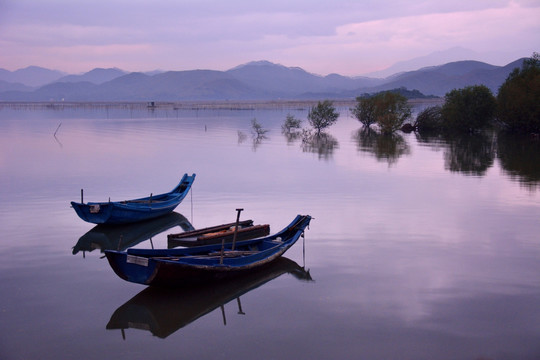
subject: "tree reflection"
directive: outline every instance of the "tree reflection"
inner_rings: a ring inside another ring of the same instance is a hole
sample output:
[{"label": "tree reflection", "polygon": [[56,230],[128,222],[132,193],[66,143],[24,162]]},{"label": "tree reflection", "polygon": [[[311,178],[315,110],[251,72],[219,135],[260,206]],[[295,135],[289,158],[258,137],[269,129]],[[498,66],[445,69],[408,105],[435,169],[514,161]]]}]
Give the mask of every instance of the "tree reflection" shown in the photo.
[{"label": "tree reflection", "polygon": [[238,144],[242,144],[247,138],[247,135],[241,131],[237,131],[238,139]]},{"label": "tree reflection", "polygon": [[339,148],[339,144],[336,138],[329,134],[324,132],[316,133],[304,129],[301,134],[302,140],[301,147],[304,152],[309,152],[318,154],[320,158],[329,159],[333,153],[335,149]]},{"label": "tree reflection", "polygon": [[263,141],[263,140],[267,140],[268,138],[266,135],[262,134],[263,135],[253,136],[252,147],[253,151],[256,151],[257,149]]},{"label": "tree reflection", "polygon": [[288,145],[290,145],[302,137],[302,133],[300,132],[283,132],[283,134],[285,137]]},{"label": "tree reflection", "polygon": [[495,156],[495,141],[493,135],[484,133],[476,133],[474,134],[467,134],[451,136],[445,136],[447,147],[444,154],[445,168],[452,172],[459,172],[468,175],[483,176],[486,172],[493,164]]},{"label": "tree reflection", "polygon": [[299,139],[302,138],[302,132],[297,129],[290,129],[284,128],[286,129],[282,129],[282,133],[284,136],[286,140],[288,145],[290,145]]},{"label": "tree reflection", "polygon": [[390,165],[395,164],[400,157],[404,155],[410,154],[410,148],[407,142],[401,135],[394,133],[386,134],[382,134],[368,127],[363,127],[353,134],[353,138],[356,142],[358,151],[373,154],[378,161],[386,161]]},{"label": "tree reflection", "polygon": [[540,158],[540,139],[527,136],[523,136],[512,134],[499,133],[497,141],[497,146],[498,158],[503,171],[513,179],[518,181],[526,187],[533,190],[540,188]]},{"label": "tree reflection", "polygon": [[414,133],[418,143],[429,147],[435,150],[440,150],[446,146],[446,142],[444,136],[440,132],[432,131],[420,131]]}]

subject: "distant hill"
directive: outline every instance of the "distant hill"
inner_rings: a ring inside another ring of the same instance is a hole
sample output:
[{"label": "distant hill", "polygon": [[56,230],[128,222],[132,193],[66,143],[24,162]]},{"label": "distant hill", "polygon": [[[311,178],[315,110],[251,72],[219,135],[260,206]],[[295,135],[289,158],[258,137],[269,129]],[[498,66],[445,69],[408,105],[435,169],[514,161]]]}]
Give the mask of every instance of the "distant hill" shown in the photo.
[{"label": "distant hill", "polygon": [[415,90],[409,90],[403,87],[400,88],[392,89],[374,93],[366,93],[359,95],[359,97],[364,98],[369,98],[377,95],[381,93],[390,92],[396,93],[399,94],[408,99],[422,99],[439,98],[433,95],[425,95],[420,92],[421,91]]},{"label": "distant hill", "polygon": [[[395,89],[404,88],[419,96],[443,96],[450,90],[471,85],[485,85],[495,93],[514,68],[520,67],[524,59],[519,59],[505,66],[496,66],[476,61],[459,61],[397,74],[384,79],[361,77],[350,77],[334,74],[323,76],[313,74],[297,67],[287,67],[266,61],[251,62],[226,71],[202,70],[158,72],[154,73],[125,73],[118,69],[96,69],[81,75],[58,76],[54,82],[34,89],[10,83],[6,80],[0,84],[0,101],[94,101],[140,101],[241,100],[303,99],[353,99],[362,94]],[[0,69],[0,78],[9,75]]]},{"label": "distant hill", "polygon": [[331,74],[325,77],[309,73],[302,69],[297,67],[287,67],[266,61],[258,61],[242,65],[227,71],[230,74],[239,80],[248,84],[255,84],[260,88],[283,97],[294,97],[307,91],[316,93],[339,92],[345,90],[352,90],[361,87],[377,85],[381,80],[366,78],[355,78],[347,77],[336,74]]},{"label": "distant hill", "polygon": [[452,48],[435,52],[426,55],[403,61],[398,62],[386,69],[370,73],[365,75],[371,77],[384,78],[405,72],[412,71],[422,68],[453,62],[461,61],[466,59],[477,60],[481,55],[472,50],[461,47],[454,47]]},{"label": "distant hill", "polygon": [[9,71],[4,69],[0,69],[0,80],[7,82],[24,84],[24,85],[32,87],[39,87],[57,80],[66,74],[60,71],[55,70],[51,70],[36,66],[30,66],[25,68],[14,71]]},{"label": "distant hill", "polygon": [[0,93],[8,91],[19,91],[28,92],[33,90],[35,88],[24,85],[20,83],[11,82],[3,81],[5,80],[0,80]]},{"label": "distant hill", "polygon": [[495,95],[500,86],[514,68],[520,67],[524,59],[520,59],[503,67],[490,65],[482,62],[474,61],[460,61],[404,73],[390,78],[383,84],[367,90],[371,92],[386,90],[401,87],[418,90],[424,94],[430,94],[438,96],[443,96],[448,92],[452,90],[474,85],[486,85]]},{"label": "distant hill", "polygon": [[104,68],[97,68],[80,75],[68,75],[60,78],[55,81],[62,82],[88,82],[96,84],[101,84],[127,74],[126,72],[116,68],[102,69]]},{"label": "distant hill", "polygon": [[114,101],[127,100],[135,100],[146,101],[150,100],[163,101],[204,100],[243,99],[257,99],[266,95],[262,92],[250,87],[224,72],[209,70],[195,70],[191,71],[170,71],[151,76],[134,73],[120,77],[99,86],[99,94],[95,94],[96,101],[110,99]]}]

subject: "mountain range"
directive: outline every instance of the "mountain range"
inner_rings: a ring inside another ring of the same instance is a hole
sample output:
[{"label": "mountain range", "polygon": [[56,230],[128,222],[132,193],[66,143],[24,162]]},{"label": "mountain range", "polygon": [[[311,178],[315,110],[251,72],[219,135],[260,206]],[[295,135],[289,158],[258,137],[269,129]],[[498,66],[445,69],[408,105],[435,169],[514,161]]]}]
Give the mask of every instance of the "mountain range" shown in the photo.
[{"label": "mountain range", "polygon": [[478,61],[456,61],[437,66],[425,67],[414,71],[400,72],[384,78],[370,77],[352,77],[333,74],[325,76],[315,75],[297,67],[288,67],[266,61],[257,61],[238,66],[227,71],[205,70],[172,71],[145,73],[136,72],[128,73],[119,69],[96,69],[80,75],[70,75],[59,71],[46,69],[34,66],[12,72],[4,69],[0,69],[0,101],[177,101],[315,99],[353,99],[362,94],[401,88],[418,91],[425,95],[443,96],[450,90],[472,85],[486,85],[495,95],[498,89],[513,69],[521,66],[524,59],[519,59],[504,66],[497,66]]}]

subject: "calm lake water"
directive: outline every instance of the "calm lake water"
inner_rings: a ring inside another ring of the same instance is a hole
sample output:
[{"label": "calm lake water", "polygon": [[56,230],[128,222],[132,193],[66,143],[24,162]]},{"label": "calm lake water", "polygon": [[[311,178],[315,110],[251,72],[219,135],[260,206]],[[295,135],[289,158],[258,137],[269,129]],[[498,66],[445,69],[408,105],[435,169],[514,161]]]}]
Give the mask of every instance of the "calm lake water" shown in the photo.
[{"label": "calm lake water", "polygon": [[[72,109],[15,109],[0,107],[0,291],[0,359],[160,359],[540,359],[540,141],[487,136],[446,139],[399,133],[391,139],[364,132],[344,107],[338,121],[319,142],[284,136],[280,128],[288,112],[306,121],[307,109],[235,110],[191,110],[91,107]],[[305,237],[286,253],[285,259],[263,274],[216,286],[163,292],[123,281],[113,273],[102,253],[104,248],[133,246],[167,248],[166,234],[234,221],[239,207],[245,209],[240,218],[271,226],[271,233],[279,230],[300,213],[315,217]],[[173,215],[145,226],[103,231],[79,219],[69,204],[84,189],[85,201],[120,200],[170,191],[185,172],[198,174],[192,190]],[[264,139],[255,140],[250,130],[253,117],[268,131]]]}]

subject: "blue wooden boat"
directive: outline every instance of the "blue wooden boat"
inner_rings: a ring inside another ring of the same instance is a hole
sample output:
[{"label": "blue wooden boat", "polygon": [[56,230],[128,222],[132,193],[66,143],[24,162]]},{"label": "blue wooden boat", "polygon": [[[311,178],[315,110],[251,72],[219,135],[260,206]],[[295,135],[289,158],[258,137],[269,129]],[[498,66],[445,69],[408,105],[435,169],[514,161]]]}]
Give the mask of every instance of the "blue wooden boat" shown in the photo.
[{"label": "blue wooden boat", "polygon": [[138,249],[132,248],[125,251],[106,250],[105,254],[111,266],[117,275],[127,281],[146,285],[171,286],[191,285],[234,277],[253,270],[272,262],[285,253],[304,233],[311,220],[311,215],[297,215],[295,219],[283,230],[271,236],[223,244],[216,244],[186,248],[164,249]]},{"label": "blue wooden boat", "polygon": [[85,204],[81,198],[81,203],[71,202],[71,205],[74,209],[79,217],[85,221],[96,224],[122,224],[131,223],[154,218],[165,215],[173,211],[187,195],[195,179],[195,174],[192,175],[184,174],[179,184],[171,191],[167,193],[131,200],[111,202],[89,202]]}]

